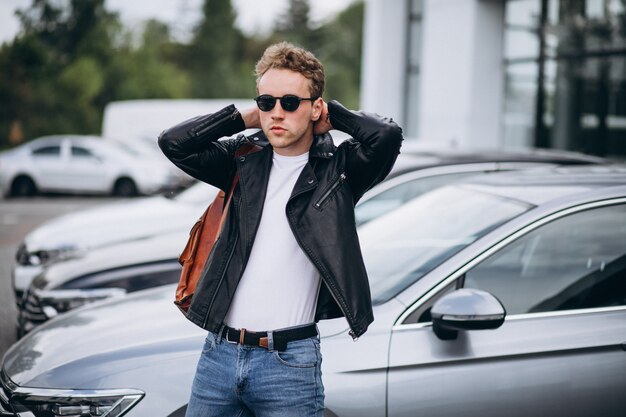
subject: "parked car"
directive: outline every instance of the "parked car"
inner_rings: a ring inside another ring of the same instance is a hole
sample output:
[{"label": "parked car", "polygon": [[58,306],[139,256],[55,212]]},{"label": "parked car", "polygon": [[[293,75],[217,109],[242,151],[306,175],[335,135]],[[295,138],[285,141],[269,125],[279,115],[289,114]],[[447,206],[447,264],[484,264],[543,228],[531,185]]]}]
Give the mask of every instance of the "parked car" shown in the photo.
[{"label": "parked car", "polygon": [[178,261],[178,257],[188,238],[188,231],[176,231],[167,233],[161,233],[136,240],[130,240],[88,251],[82,256],[51,264],[36,276],[18,303],[18,318],[17,334],[20,338],[35,327],[60,314],[95,301],[122,296],[136,291],[177,282],[182,268]]},{"label": "parked car", "polygon": [[[12,273],[17,302],[21,299],[23,293],[33,279],[48,264],[77,256],[95,248],[130,240],[143,238],[152,234],[176,230],[188,230],[214,196],[216,189],[205,185],[196,185],[169,201],[159,197],[138,201],[120,203],[64,216],[50,221],[28,234],[18,249]],[[597,163],[607,163],[604,159],[576,153],[557,151],[486,151],[476,152],[448,150],[412,145],[403,147],[407,152],[400,155],[392,171],[384,182],[366,194],[356,208],[356,218],[359,225],[400,205],[419,194],[439,186],[482,172],[517,169],[544,164],[562,163],[575,165]],[[411,176],[399,176],[411,172]]]},{"label": "parked car", "polygon": [[[320,321],[327,416],[524,416],[623,416],[626,408],[626,355],[623,349],[626,333],[626,170],[623,166],[536,169],[484,176],[436,189],[361,227],[359,232],[370,280],[375,319],[368,331],[354,344],[344,319]],[[70,312],[44,324],[11,347],[2,363],[0,405],[7,415],[30,412],[36,416],[104,412],[116,405],[117,416],[183,416],[205,332],[184,319],[172,303],[174,286],[165,286]]]},{"label": "parked car", "polygon": [[48,265],[84,256],[90,251],[128,241],[139,241],[150,236],[178,231],[188,231],[217,194],[218,189],[204,183],[197,183],[171,198],[159,195],[115,202],[54,218],[30,232],[19,246],[16,255],[16,260],[12,267],[13,288],[18,302],[34,278]]},{"label": "parked car", "polygon": [[129,137],[109,138],[103,137],[102,140],[113,142],[113,146],[121,146],[127,148],[132,153],[139,154],[144,157],[154,160],[159,164],[167,171],[169,176],[172,180],[172,186],[167,189],[165,193],[175,193],[180,190],[185,189],[194,184],[197,181],[192,177],[181,170],[169,161],[165,159],[163,153],[148,142],[141,140],[136,140]]},{"label": "parked car", "polygon": [[4,153],[0,156],[0,186],[5,196],[31,196],[41,192],[52,192],[90,194],[109,194],[126,197],[141,194],[151,194],[177,186],[177,180],[166,167],[165,162],[143,156],[115,142],[92,136],[64,135],[66,136],[48,136],[36,139]]}]

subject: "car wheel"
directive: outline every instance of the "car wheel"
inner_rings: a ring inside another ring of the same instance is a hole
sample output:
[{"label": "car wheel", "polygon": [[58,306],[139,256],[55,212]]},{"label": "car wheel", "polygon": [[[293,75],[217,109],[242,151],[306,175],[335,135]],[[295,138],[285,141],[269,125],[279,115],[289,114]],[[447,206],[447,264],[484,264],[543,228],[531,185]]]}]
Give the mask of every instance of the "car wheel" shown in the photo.
[{"label": "car wheel", "polygon": [[35,183],[29,176],[21,175],[14,179],[11,185],[10,195],[14,197],[26,197],[33,196],[37,194],[37,188]]},{"label": "car wheel", "polygon": [[115,196],[124,197],[129,197],[136,196],[138,193],[137,188],[133,180],[126,178],[121,178],[116,181],[114,186],[113,193]]}]

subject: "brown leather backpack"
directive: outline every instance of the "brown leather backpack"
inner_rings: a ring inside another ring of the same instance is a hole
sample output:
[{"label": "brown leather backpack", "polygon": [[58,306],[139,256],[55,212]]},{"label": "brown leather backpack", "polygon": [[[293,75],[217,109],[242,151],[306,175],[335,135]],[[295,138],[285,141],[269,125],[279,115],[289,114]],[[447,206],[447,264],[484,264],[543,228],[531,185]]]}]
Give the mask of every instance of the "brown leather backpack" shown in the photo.
[{"label": "brown leather backpack", "polygon": [[[179,258],[182,269],[175,296],[175,305],[186,315],[191,304],[196,287],[201,277],[205,264],[220,233],[227,214],[234,190],[238,182],[238,173],[234,177],[226,202],[224,191],[220,190],[215,198],[192,228],[188,241]],[[235,157],[241,157],[261,147],[251,144],[245,144],[236,152]]]}]

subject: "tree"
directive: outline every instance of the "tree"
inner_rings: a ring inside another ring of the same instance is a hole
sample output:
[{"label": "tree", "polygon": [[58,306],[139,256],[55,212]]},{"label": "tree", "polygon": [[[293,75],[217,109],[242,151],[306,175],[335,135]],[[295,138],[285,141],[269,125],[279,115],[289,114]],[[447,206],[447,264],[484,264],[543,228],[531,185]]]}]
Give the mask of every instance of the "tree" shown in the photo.
[{"label": "tree", "polygon": [[133,45],[132,33],[128,33],[124,41],[116,50],[116,58],[109,66],[107,93],[103,92],[102,105],[114,100],[160,98],[183,98],[188,96],[190,88],[190,80],[187,72],[177,67],[175,63],[168,60],[168,53],[173,48],[181,48],[181,44],[172,43],[169,27],[165,24],[156,20],[149,20],[145,24],[142,36],[142,42],[138,48]]},{"label": "tree", "polygon": [[314,28],[310,18],[310,6],[308,0],[289,0],[287,11],[277,19],[274,31],[273,37],[278,40],[285,40],[310,50],[315,53],[320,44],[318,31]]},{"label": "tree", "polygon": [[152,21],[147,23],[139,45],[133,41],[133,34],[123,29],[118,17],[104,8],[104,0],[73,0],[62,3],[51,0],[34,0],[30,8],[19,12],[23,31],[12,43],[3,45],[0,51],[0,121],[0,148],[9,145],[7,138],[11,138],[11,144],[43,135],[63,133],[96,133],[100,131],[104,106],[110,101],[137,98],[168,98],[189,96],[189,78],[186,71],[182,71],[167,59],[172,46],[168,27],[160,22]]},{"label": "tree", "polygon": [[250,72],[249,62],[242,62],[244,47],[244,35],[234,26],[235,16],[230,0],[205,0],[202,8],[203,19],[195,29],[193,39],[183,55],[182,65],[189,71],[191,78],[191,93],[194,97],[203,98],[221,98],[249,96],[253,90],[253,84],[246,82]]},{"label": "tree", "polygon": [[320,28],[320,45],[317,52],[318,56],[325,66],[326,82],[326,97],[339,100],[350,108],[358,108],[360,97],[363,22],[364,18],[364,4],[362,0],[354,2],[332,20]]},{"label": "tree", "polygon": [[4,44],[0,53],[0,67],[5,76],[0,84],[0,100],[6,110],[0,114],[0,137],[4,139],[14,126],[20,126],[26,139],[46,134],[70,132],[81,133],[93,132],[99,126],[100,114],[91,104],[101,91],[104,84],[105,75],[101,63],[110,59],[110,25],[118,25],[117,16],[104,10],[104,0],[73,0],[64,8],[62,4],[48,0],[34,0],[31,7],[18,13],[22,26],[22,33],[10,44]]}]

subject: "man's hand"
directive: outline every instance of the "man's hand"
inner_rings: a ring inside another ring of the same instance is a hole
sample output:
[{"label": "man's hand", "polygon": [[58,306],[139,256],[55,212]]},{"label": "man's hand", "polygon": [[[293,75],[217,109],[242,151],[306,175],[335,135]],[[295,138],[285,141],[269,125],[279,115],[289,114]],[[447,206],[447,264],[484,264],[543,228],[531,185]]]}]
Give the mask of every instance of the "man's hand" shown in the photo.
[{"label": "man's hand", "polygon": [[239,112],[242,117],[245,124],[246,129],[257,128],[261,128],[260,118],[259,114],[259,110],[256,106],[252,108],[245,109]]},{"label": "man's hand", "polygon": [[314,135],[321,135],[333,129],[333,128],[330,122],[329,117],[327,103],[323,101],[322,112],[318,120],[314,123],[313,127],[313,131]]}]

